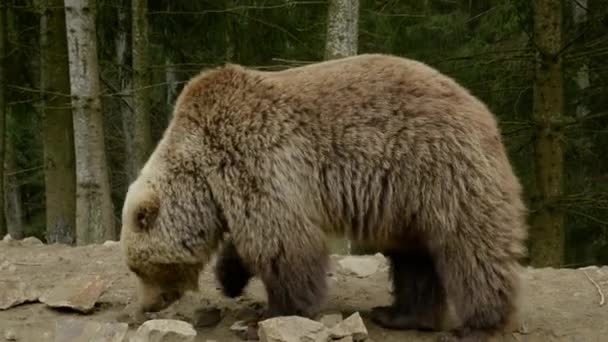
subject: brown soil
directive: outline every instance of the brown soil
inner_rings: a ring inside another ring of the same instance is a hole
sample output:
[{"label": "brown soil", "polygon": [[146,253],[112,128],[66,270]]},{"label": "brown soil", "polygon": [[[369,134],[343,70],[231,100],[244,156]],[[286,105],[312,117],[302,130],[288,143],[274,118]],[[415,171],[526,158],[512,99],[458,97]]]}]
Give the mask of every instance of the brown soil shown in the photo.
[{"label": "brown soil", "polygon": [[[0,280],[17,279],[31,284],[44,291],[65,278],[84,274],[101,275],[109,286],[101,296],[95,309],[87,315],[65,310],[54,310],[38,302],[23,304],[0,312],[0,341],[7,331],[14,332],[19,341],[54,341],[55,320],[75,316],[98,321],[115,321],[127,304],[135,300],[135,280],[125,266],[118,246],[95,245],[80,247],[53,245],[22,246],[0,242]],[[505,333],[498,341],[608,341],[608,304],[600,305],[601,292],[608,294],[608,267],[599,268],[593,267],[585,269],[527,269],[524,274],[524,294],[522,302],[522,317],[523,327],[517,332]],[[385,265],[378,273],[366,278],[358,278],[337,272],[330,277],[330,298],[323,311],[342,311],[345,315],[358,310],[364,318],[371,339],[376,342],[411,341],[433,341],[435,336],[431,333],[385,330],[375,325],[366,318],[367,311],[374,306],[388,304],[390,297],[387,270]],[[236,300],[224,298],[217,289],[215,280],[207,267],[207,271],[201,278],[201,292],[187,294],[184,298],[165,311],[154,315],[158,318],[173,318],[191,321],[195,311],[202,308],[217,307],[222,310],[222,319],[216,327],[198,329],[197,341],[215,340],[220,341],[240,341],[228,328],[246,311],[265,304],[265,293],[260,281],[254,280],[247,289],[246,295]],[[138,327],[132,326],[130,332]]]}]

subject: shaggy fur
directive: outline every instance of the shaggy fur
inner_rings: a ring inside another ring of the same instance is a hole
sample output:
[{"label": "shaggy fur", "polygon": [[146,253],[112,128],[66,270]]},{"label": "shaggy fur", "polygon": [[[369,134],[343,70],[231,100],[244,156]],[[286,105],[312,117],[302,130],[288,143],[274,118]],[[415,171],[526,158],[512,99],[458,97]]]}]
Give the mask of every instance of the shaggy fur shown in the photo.
[{"label": "shaggy fur", "polygon": [[[227,296],[239,295],[252,274],[261,278],[268,292],[268,316],[293,315],[312,316],[317,312],[326,294],[325,272],[328,264],[326,234],[342,234],[390,256],[395,302],[390,306],[373,310],[374,321],[387,328],[440,330],[449,299],[459,319],[454,338],[482,340],[507,324],[513,313],[518,292],[518,259],[524,256],[527,229],[520,185],[509,163],[494,116],[487,107],[451,79],[424,64],[407,59],[383,55],[362,55],[276,72],[262,72],[231,65],[201,73],[187,84],[177,100],[174,116],[159,145],[128,192],[123,210],[122,240],[128,265],[137,272],[144,285],[157,290],[145,292],[144,302],[155,309],[167,306],[175,296],[161,297],[167,283],[178,284],[180,290],[197,288],[192,274],[198,272],[222,242],[224,233],[229,233],[233,245],[224,250],[216,271]],[[171,279],[159,281],[158,269],[187,268],[191,272],[164,272]]]}]

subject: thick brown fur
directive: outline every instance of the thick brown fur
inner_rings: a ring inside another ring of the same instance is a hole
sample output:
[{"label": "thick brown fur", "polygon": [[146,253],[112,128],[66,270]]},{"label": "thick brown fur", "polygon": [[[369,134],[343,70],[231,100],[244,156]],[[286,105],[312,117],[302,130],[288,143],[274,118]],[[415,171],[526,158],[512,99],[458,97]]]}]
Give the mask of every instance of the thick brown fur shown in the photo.
[{"label": "thick brown fur", "polygon": [[[507,157],[495,119],[486,106],[451,79],[424,64],[407,59],[383,55],[362,55],[278,72],[262,72],[230,65],[201,73],[187,84],[177,100],[174,116],[159,145],[128,192],[123,211],[122,241],[129,266],[137,271],[144,284],[163,292],[163,282],[153,275],[159,267],[184,267],[198,272],[222,243],[225,232],[232,237],[224,260],[221,256],[216,272],[227,296],[239,295],[252,274],[261,278],[268,292],[268,316],[289,315],[314,316],[325,298],[328,255],[325,239],[327,234],[343,234],[386,254],[391,262],[394,305],[373,310],[374,321],[387,328],[440,330],[449,299],[459,319],[453,337],[480,340],[505,327],[514,313],[519,285],[518,260],[525,255],[526,221],[520,186]],[[185,284],[182,288],[197,288],[192,279],[176,271],[168,283]],[[161,309],[172,302],[156,297],[143,299],[148,308]],[[241,269],[233,285],[226,270]]]}]

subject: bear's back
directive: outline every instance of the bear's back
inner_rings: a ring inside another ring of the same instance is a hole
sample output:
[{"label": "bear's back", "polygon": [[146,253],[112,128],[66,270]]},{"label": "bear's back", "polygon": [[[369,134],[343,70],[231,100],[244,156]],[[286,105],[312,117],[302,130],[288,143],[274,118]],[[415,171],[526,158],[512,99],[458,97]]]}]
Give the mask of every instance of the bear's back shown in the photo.
[{"label": "bear's back", "polygon": [[380,125],[389,130],[406,121],[446,122],[452,124],[475,127],[480,131],[494,135],[498,133],[495,117],[485,105],[450,77],[423,63],[405,58],[379,54],[364,54],[346,58],[318,63],[277,72],[258,72],[283,93],[294,99],[293,108],[300,109],[299,113],[306,115],[314,112],[319,120],[319,129],[328,128],[340,129],[336,125],[358,126],[362,124]]},{"label": "bear's back", "polygon": [[[350,160],[363,159],[374,164],[387,163],[387,157],[401,159],[393,154],[401,154],[412,148],[418,148],[420,153],[424,152],[425,144],[440,140],[453,145],[473,144],[478,146],[501,140],[495,119],[484,104],[449,77],[420,62],[400,57],[377,54],[366,54],[341,59],[323,62],[276,72],[252,72],[260,75],[287,97],[295,120],[302,124],[299,133],[310,138],[320,151],[328,151],[331,158]],[[499,147],[499,155],[503,152]]]}]

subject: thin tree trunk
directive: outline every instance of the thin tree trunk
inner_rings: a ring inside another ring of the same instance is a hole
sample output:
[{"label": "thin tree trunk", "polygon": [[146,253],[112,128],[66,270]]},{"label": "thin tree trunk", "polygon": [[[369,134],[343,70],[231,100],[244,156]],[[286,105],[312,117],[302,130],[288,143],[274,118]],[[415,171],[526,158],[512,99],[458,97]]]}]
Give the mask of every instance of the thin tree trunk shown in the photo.
[{"label": "thin tree trunk", "polygon": [[43,121],[46,210],[46,235],[48,243],[74,244],[76,235],[75,227],[76,203],[76,186],[73,121],[70,99],[69,65],[67,51],[67,42],[65,22],[65,13],[63,7],[63,0],[41,0],[40,33],[40,43],[41,67],[40,76],[42,95],[42,111]]},{"label": "thin tree trunk", "polygon": [[132,78],[133,74],[131,71],[129,58],[131,49],[128,40],[128,33],[131,29],[129,18],[130,0],[122,0],[120,3],[120,9],[118,12],[118,25],[115,43],[116,55],[116,63],[118,67],[118,77],[121,94],[129,96],[123,96],[120,105],[122,131],[124,139],[125,156],[124,169],[127,185],[133,181],[136,177],[134,151],[134,126],[133,99]]},{"label": "thin tree trunk", "polygon": [[165,74],[166,90],[165,99],[167,118],[167,122],[170,122],[173,110],[174,104],[175,99],[177,95],[177,83],[178,81],[175,68],[172,61],[169,57],[165,57]]},{"label": "thin tree trunk", "polygon": [[234,14],[229,12],[234,6],[233,0],[225,0],[225,7],[227,11],[225,17],[224,37],[225,45],[225,56],[226,62],[234,62],[235,54],[234,29]]},{"label": "thin tree trunk", "polygon": [[[588,12],[588,0],[571,1],[574,24],[578,27],[582,27],[587,22]],[[583,63],[577,71],[575,78],[575,82],[577,85],[579,91],[582,95],[590,85],[590,79],[589,68],[587,64]],[[587,115],[590,111],[584,103],[585,96],[579,97],[582,98],[576,108],[576,116],[580,118]]]},{"label": "thin tree trunk", "polygon": [[76,218],[77,244],[95,243],[117,238],[117,233],[114,222],[109,179],[105,148],[103,124],[101,109],[97,49],[97,40],[95,28],[95,2],[91,0],[65,0],[65,6],[71,87],[74,124],[77,187]]},{"label": "thin tree trunk", "polygon": [[357,55],[358,39],[359,0],[330,0],[328,8],[328,19],[326,40],[325,53],[325,59],[332,59],[355,55]]},{"label": "thin tree trunk", "polygon": [[564,213],[555,205],[563,193],[563,157],[562,136],[560,126],[563,119],[564,99],[562,60],[559,53],[562,46],[562,0],[534,0],[534,36],[537,53],[534,89],[533,116],[536,124],[535,159],[537,211],[532,217],[532,227],[530,237],[530,255],[532,266],[561,266],[564,259]]},{"label": "thin tree trunk", "polygon": [[133,154],[130,158],[133,162],[130,174],[132,176],[136,175],[147,160],[152,147],[151,130],[149,100],[150,102],[149,92],[148,51],[147,53],[148,43],[147,0],[132,0],[132,52],[133,74],[133,101],[134,123],[133,131],[134,133],[132,144]]},{"label": "thin tree trunk", "polygon": [[[6,113],[8,108],[7,97],[6,95],[7,91],[8,46],[8,33],[7,2],[3,1],[0,5],[0,165],[4,165],[5,149],[5,125]],[[0,208],[5,208],[4,200],[5,188],[4,181],[5,177],[4,172],[4,168],[0,168],[0,195]],[[4,236],[7,232],[6,220],[4,210],[0,210],[0,236]]]},{"label": "thin tree trunk", "polygon": [[5,212],[8,232],[14,239],[22,239],[24,236],[23,211],[21,190],[15,172],[17,171],[16,154],[14,143],[14,134],[9,134],[12,120],[10,120],[11,114],[9,111],[7,119],[7,126],[9,131],[6,135],[6,146],[5,163],[4,168],[6,177],[5,184]]}]

